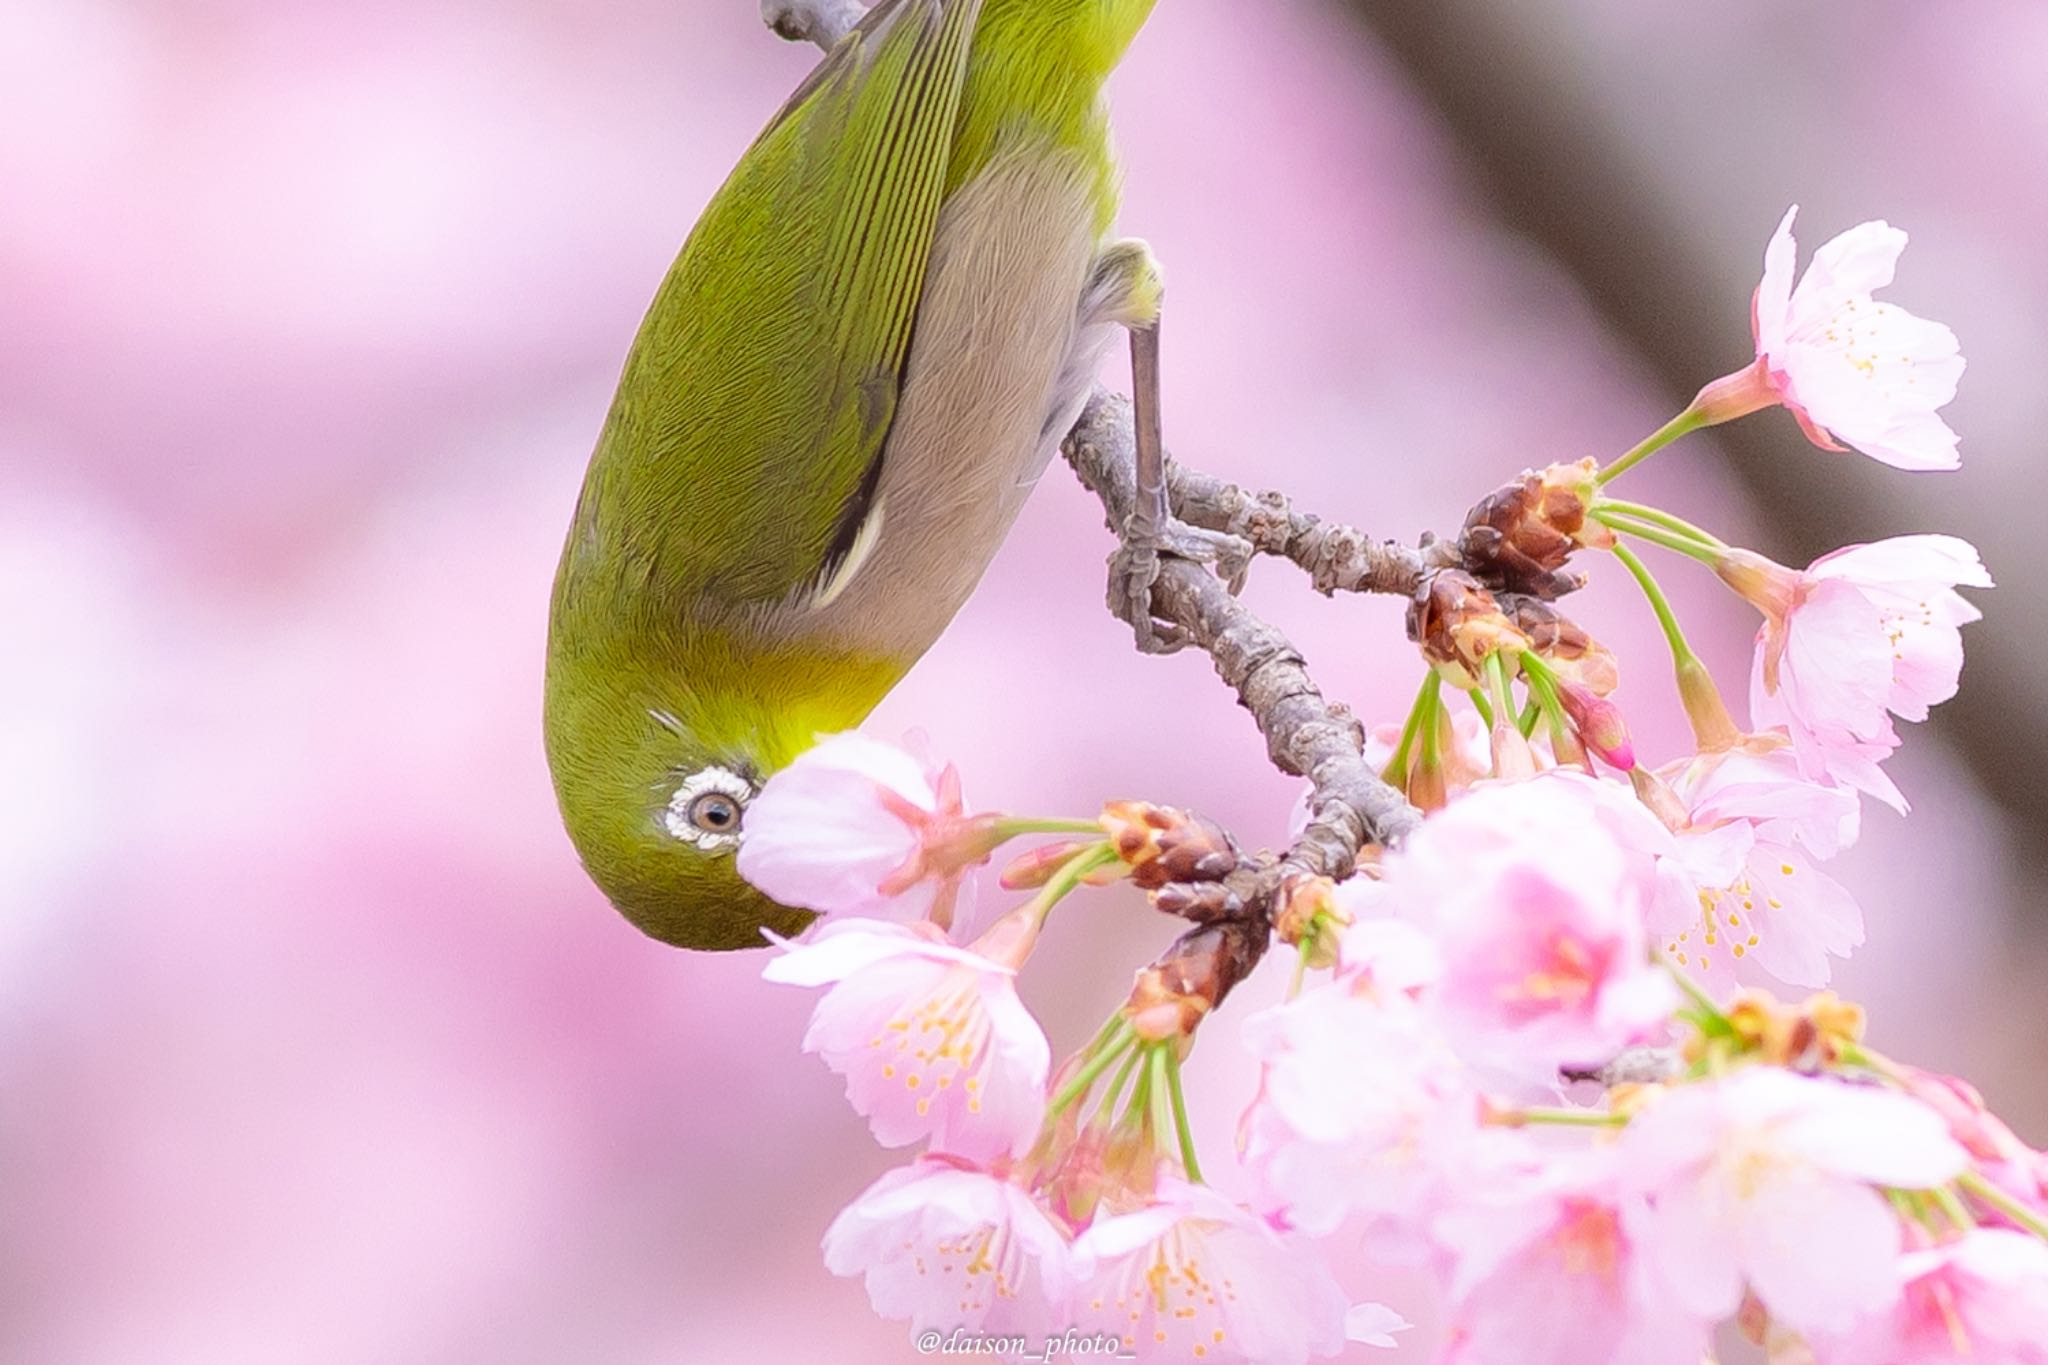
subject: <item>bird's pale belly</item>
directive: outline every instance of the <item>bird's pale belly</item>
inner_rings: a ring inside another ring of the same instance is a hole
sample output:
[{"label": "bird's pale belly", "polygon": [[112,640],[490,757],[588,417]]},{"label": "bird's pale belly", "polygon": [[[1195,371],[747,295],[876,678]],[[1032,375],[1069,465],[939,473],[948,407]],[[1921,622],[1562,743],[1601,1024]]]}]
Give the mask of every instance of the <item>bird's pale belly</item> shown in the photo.
[{"label": "bird's pale belly", "polygon": [[1002,155],[950,199],[938,222],[902,391],[884,456],[874,540],[828,604],[801,609],[783,607],[757,622],[764,635],[915,659],[929,647],[975,588],[1064,430],[1087,393],[1097,355],[1113,333],[1076,316],[1096,248],[1096,178],[1081,155],[1047,148],[1015,150]]}]

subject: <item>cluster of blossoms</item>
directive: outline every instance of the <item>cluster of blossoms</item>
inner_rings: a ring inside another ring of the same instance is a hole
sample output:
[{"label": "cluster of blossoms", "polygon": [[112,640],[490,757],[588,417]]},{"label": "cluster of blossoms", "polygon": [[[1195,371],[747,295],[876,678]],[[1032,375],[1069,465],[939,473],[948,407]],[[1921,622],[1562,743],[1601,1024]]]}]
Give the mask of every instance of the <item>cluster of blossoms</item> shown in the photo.
[{"label": "cluster of blossoms", "polygon": [[[1868,223],[1823,246],[1795,288],[1790,213],[1770,245],[1755,305],[1756,362],[1705,387],[1683,415],[1605,469],[1588,460],[1524,474],[1473,509],[1457,566],[1430,575],[1409,614],[1428,674],[1405,723],[1376,731],[1368,755],[1427,817],[1397,848],[1368,849],[1348,878],[1290,876],[1253,921],[1238,913],[1243,857],[1226,832],[1187,811],[1122,801],[1092,820],[1021,819],[968,809],[955,773],[859,735],[833,736],[768,783],[747,813],[739,870],[768,894],[821,916],[768,964],[770,980],[824,989],[803,1045],[837,1071],[880,1144],[924,1149],[855,1198],[824,1236],[828,1267],[864,1278],[877,1312],[913,1323],[1039,1342],[1071,1330],[1111,1337],[1139,1359],[1289,1364],[1396,1341],[1401,1315],[1339,1286],[1331,1253],[1426,1268],[1442,1285],[1449,1322],[1440,1358],[1458,1365],[1699,1365],[1730,1321],[1781,1365],[2048,1365],[2048,1158],[2021,1143],[1965,1084],[1889,1060],[1864,1044],[1860,1010],[1824,991],[1782,1004],[1760,982],[1817,990],[1864,935],[1856,901],[1819,867],[1856,839],[1863,794],[1906,808],[1883,766],[1907,721],[1955,693],[1971,607],[1954,589],[1990,581],[1964,542],[1930,534],[1847,548],[1793,571],[1659,509],[1610,497],[1613,478],[1689,430],[1778,404],[1818,443],[1916,470],[1954,467],[1955,439],[1938,416],[1963,366],[1950,332],[1870,298],[1890,277],[1904,234]],[[1095,1037],[1059,1064],[1016,987],[1051,912],[1079,888],[1126,879],[1197,925],[1147,968]],[[1668,764],[1641,763],[1618,705],[1616,659],[1555,604],[1583,580],[1568,565],[1582,551],[1612,553],[1642,588],[1664,629],[1696,745]],[[1261,1073],[1220,1187],[1205,1178],[1184,1103],[1181,1065],[1204,1023],[1272,937],[1298,950],[1291,995],[1240,1026]],[[1701,562],[1761,611],[1747,729],[1737,724],[1633,542]],[[963,942],[953,911],[973,869],[1026,836],[1050,837],[1008,864],[1002,885],[1030,895]]]}]

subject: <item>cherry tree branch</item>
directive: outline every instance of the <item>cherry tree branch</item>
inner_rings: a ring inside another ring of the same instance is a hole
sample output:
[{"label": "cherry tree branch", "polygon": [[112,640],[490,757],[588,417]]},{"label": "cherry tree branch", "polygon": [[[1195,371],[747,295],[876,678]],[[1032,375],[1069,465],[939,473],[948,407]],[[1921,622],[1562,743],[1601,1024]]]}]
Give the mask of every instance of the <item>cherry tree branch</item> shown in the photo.
[{"label": "cherry tree branch", "polygon": [[[1269,757],[1282,772],[1307,778],[1313,785],[1310,825],[1280,862],[1286,870],[1338,878],[1348,876],[1365,843],[1395,844],[1418,824],[1420,815],[1364,761],[1364,730],[1345,707],[1327,700],[1309,675],[1300,654],[1286,637],[1237,599],[1216,576],[1197,564],[1169,556],[1162,558],[1151,605],[1157,617],[1181,627],[1190,643],[1210,654],[1218,674],[1250,712],[1267,742]],[[1082,481],[1101,501],[1113,530],[1129,525],[1133,504],[1135,440],[1130,400],[1099,387],[1063,444],[1063,453]],[[1194,486],[1176,465],[1170,479],[1207,500],[1201,507],[1223,513],[1227,486],[1212,480]],[[1184,517],[1193,503],[1183,502],[1176,508]]]},{"label": "cherry tree branch", "polygon": [[1237,485],[1176,463],[1169,467],[1168,492],[1174,515],[1191,526],[1241,538],[1258,554],[1289,560],[1306,572],[1316,590],[1328,596],[1338,591],[1412,596],[1430,572],[1462,563],[1457,543],[1426,537],[1420,549],[1389,541],[1375,541],[1356,528],[1296,510],[1288,496],[1271,490],[1253,493]]}]

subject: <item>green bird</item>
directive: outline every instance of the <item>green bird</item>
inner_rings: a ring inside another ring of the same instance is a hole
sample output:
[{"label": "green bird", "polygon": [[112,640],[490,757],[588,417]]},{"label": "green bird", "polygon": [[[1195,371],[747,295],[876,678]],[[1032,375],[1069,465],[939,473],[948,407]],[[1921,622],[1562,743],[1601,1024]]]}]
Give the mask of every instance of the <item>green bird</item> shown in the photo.
[{"label": "green bird", "polygon": [[545,682],[545,743],[563,820],[590,876],[632,924],[670,945],[719,950],[761,945],[763,928],[793,934],[811,917],[754,891],[734,871],[743,813],[760,784],[824,733],[854,727],[932,644],[971,592],[1088,393],[1100,358],[1120,328],[1154,324],[1162,286],[1145,244],[1110,234],[1119,193],[1101,87],[1148,16],[1154,0],[885,0],[835,46],[751,146],[697,223],[643,321],[585,478],[554,583]]}]

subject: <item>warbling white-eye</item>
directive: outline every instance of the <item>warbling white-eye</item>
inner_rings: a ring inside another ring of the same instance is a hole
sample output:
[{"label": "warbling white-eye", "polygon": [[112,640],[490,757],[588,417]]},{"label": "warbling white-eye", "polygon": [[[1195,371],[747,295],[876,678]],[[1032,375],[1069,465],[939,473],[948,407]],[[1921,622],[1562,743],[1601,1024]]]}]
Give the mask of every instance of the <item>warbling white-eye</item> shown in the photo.
[{"label": "warbling white-eye", "polygon": [[702,950],[759,946],[763,928],[791,934],[810,916],[767,899],[736,876],[733,856],[746,804],[761,782],[823,733],[855,726],[935,640],[973,589],[1089,390],[1098,361],[1118,329],[1155,321],[1160,281],[1143,243],[1110,238],[1118,191],[1100,88],[1149,14],[1153,0],[885,0],[830,52],[755,141],[701,216],[643,321],[589,467],[558,569],[552,602],[545,699],[545,741],[564,822],[590,876],[628,920],[662,941]]}]

